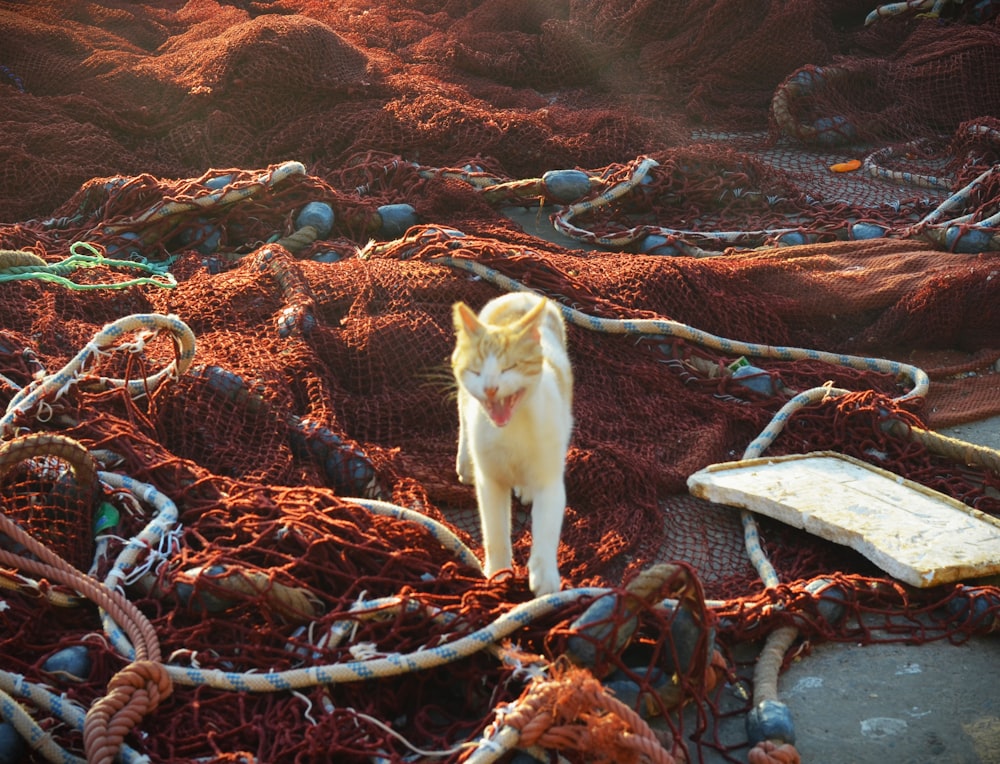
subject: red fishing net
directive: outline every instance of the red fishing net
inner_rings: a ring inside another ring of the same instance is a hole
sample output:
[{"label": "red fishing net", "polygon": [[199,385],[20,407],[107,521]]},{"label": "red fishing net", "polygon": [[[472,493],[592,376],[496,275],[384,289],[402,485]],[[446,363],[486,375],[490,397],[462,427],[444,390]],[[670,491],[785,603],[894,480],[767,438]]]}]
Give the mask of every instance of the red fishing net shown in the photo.
[{"label": "red fishing net", "polygon": [[[0,3],[0,388],[5,404],[0,486],[4,514],[70,563],[123,593],[150,623],[173,688],[129,724],[122,755],[160,761],[404,761],[426,749],[483,762],[523,744],[558,748],[571,760],[696,760],[708,750],[741,762],[753,740],[722,736],[722,721],[753,703],[724,689],[739,669],[733,650],[790,624],[810,639],[927,640],[996,630],[1000,615],[996,587],[951,585],[920,591],[895,582],[858,554],[774,522],[761,522],[763,549],[782,583],[767,587],[748,559],[739,511],[689,496],[686,478],[709,464],[738,459],[794,394],[826,385],[851,391],[799,409],[766,453],[841,452],[907,477],[998,517],[998,459],[981,451],[960,456],[919,432],[1000,413],[1000,287],[996,242],[1000,129],[1000,32],[994,3],[949,4],[935,19],[904,12],[864,24],[870,2],[626,2],[225,2],[176,0],[151,7],[122,2]],[[568,327],[576,383],[560,566],[567,594],[553,607],[533,611],[525,578],[531,511],[515,503],[515,577],[484,581],[465,548],[480,553],[474,492],[454,477],[457,419],[450,378],[451,304],[460,299],[477,308],[514,284],[541,291],[584,317]],[[0,685],[63,750],[100,757],[100,702],[133,655],[113,609],[110,623],[11,529],[0,533]],[[754,355],[740,342],[852,355],[879,363],[838,363],[805,351]],[[148,319],[109,334],[101,329],[127,316],[176,316],[197,340],[192,357],[173,319]],[[673,321],[695,332],[609,330],[622,319]],[[919,366],[932,377],[928,396],[904,397],[914,382],[899,364]],[[61,710],[28,686],[53,688],[82,712]],[[541,239],[512,221],[513,207],[548,231]]]}]

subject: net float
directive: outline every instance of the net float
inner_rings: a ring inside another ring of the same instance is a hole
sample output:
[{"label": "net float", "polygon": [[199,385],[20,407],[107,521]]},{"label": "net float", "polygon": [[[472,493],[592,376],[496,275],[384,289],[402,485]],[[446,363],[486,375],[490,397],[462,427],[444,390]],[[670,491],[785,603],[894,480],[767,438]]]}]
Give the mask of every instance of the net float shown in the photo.
[{"label": "net float", "polygon": [[91,661],[89,651],[82,645],[74,645],[55,652],[45,660],[42,666],[42,670],[71,682],[82,682],[88,680],[91,669]]},{"label": "net float", "polygon": [[547,196],[557,201],[567,203],[572,202],[584,196],[590,192],[591,188],[590,176],[586,173],[578,170],[563,170],[551,170],[543,174],[541,179]]},{"label": "net float", "polygon": [[384,237],[394,239],[403,236],[409,228],[419,223],[419,219],[414,208],[408,204],[390,204],[380,206],[377,211],[381,222],[380,232]]},{"label": "net float", "polygon": [[300,229],[310,225],[317,231],[317,238],[325,238],[332,230],[335,220],[335,215],[331,206],[323,202],[312,201],[304,206],[295,219],[295,228]]}]

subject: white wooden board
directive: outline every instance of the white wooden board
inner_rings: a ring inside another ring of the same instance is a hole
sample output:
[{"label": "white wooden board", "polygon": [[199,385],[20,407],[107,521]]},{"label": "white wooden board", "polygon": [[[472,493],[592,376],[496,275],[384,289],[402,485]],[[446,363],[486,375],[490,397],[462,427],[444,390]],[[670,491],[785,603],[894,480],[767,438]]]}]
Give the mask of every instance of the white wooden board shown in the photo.
[{"label": "white wooden board", "polygon": [[852,547],[895,578],[919,588],[1000,573],[1000,521],[936,491],[850,457],[832,452],[815,452],[810,454],[756,459],[712,465],[688,477],[688,488],[693,495],[718,503],[744,508],[776,519],[833,542]]}]

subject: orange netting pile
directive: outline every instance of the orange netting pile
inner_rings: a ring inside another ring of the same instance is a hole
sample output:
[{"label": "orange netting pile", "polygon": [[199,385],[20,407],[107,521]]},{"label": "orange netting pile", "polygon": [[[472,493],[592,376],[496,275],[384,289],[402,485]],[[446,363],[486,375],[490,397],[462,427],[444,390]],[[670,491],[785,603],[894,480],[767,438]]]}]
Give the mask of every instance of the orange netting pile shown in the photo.
[{"label": "orange netting pile", "polygon": [[[903,14],[864,24],[869,2],[431,0],[393,3],[173,1],[149,7],[126,2],[0,3],[0,400],[10,406],[0,425],[0,494],[4,513],[81,571],[120,588],[151,624],[174,686],[124,740],[126,756],[158,761],[403,761],[422,748],[463,761],[483,736],[557,747],[572,761],[651,757],[695,760],[708,749],[742,762],[750,741],[721,737],[718,723],[753,703],[723,691],[738,671],[733,648],[792,624],[808,639],[926,640],[988,632],[1000,625],[1000,594],[995,587],[948,586],[918,591],[895,582],[858,554],[775,523],[762,522],[764,549],[783,584],[766,589],[747,557],[738,511],[690,497],[685,481],[701,467],[738,458],[794,394],[826,384],[855,391],[800,410],[767,452],[842,451],[1000,516],[996,465],[958,463],[908,434],[1000,413],[1000,265],[994,240],[1000,176],[984,174],[1000,154],[1000,29],[994,3],[949,4],[942,18]],[[876,363],[864,370],[793,354],[784,359],[753,357],[671,334],[616,334],[571,324],[568,338],[577,381],[560,564],[566,590],[610,587],[613,598],[588,592],[520,621],[500,639],[476,636],[527,604],[528,509],[515,505],[515,577],[485,581],[461,546],[480,553],[474,492],[454,477],[457,418],[450,387],[451,305],[460,299],[478,308],[516,281],[596,319],[668,319],[721,338],[916,364],[932,377],[929,397],[900,401],[910,382]],[[0,649],[8,671],[93,709],[129,656],[120,632],[39,561],[20,542],[0,534]],[[97,746],[91,727],[0,677],[0,690],[24,702],[39,729],[76,756]],[[193,359],[164,332],[126,332],[99,349],[92,338],[122,316],[175,315],[197,338]],[[38,432],[67,436],[92,455],[90,467],[67,464],[68,446],[29,455],[9,445]],[[415,670],[370,669],[446,653],[463,637],[496,646]],[[512,221],[510,208],[537,209],[575,239],[534,236]],[[637,582],[661,562],[677,563],[640,593]],[[851,158],[869,159],[861,173],[828,169]],[[568,186],[538,179],[551,170],[570,170]],[[311,683],[280,685],[295,670],[314,673]],[[414,518],[386,514],[380,501],[415,511]],[[759,370],[748,379],[731,373],[744,360]],[[623,712],[602,686],[641,718]]]}]

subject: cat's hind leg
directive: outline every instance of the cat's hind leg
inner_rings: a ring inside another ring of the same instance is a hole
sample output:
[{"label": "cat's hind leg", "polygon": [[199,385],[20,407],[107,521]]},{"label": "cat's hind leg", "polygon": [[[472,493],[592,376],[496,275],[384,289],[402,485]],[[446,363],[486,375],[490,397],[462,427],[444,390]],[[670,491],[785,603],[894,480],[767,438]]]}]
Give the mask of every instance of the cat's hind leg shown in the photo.
[{"label": "cat's hind leg", "polygon": [[561,585],[557,554],[566,501],[564,481],[561,479],[535,491],[532,509],[532,545],[528,563],[530,589],[536,597],[559,591]]},{"label": "cat's hind leg", "polygon": [[488,578],[500,570],[512,568],[511,517],[510,487],[482,474],[477,470],[475,482],[481,525],[485,558],[484,573]]}]

